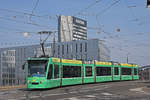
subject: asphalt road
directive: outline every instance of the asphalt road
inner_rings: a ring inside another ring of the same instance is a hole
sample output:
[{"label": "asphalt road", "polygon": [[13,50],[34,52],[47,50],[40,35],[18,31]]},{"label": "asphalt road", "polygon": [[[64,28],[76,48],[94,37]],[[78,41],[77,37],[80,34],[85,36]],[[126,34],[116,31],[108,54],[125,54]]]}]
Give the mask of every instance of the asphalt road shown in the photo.
[{"label": "asphalt road", "polygon": [[89,84],[82,85],[70,86],[59,88],[50,89],[44,90],[29,90],[22,88],[22,89],[4,90],[0,90],[0,100],[150,100],[150,81],[123,81],[121,82],[109,82],[105,83]]}]

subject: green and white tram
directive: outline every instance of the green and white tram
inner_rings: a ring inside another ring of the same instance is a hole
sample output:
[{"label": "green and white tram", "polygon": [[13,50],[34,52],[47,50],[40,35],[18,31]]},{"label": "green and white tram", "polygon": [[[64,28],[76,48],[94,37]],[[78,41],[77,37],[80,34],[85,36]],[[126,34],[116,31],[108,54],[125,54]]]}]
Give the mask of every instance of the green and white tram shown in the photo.
[{"label": "green and white tram", "polygon": [[135,64],[127,64],[112,62],[103,62],[97,61],[89,62],[77,60],[62,59],[56,58],[29,58],[27,61],[26,67],[27,77],[26,76],[27,82],[27,88],[30,89],[37,89],[50,88],[63,86],[81,84],[92,83],[101,82],[112,81],[131,80],[135,80],[139,79],[138,72],[138,66]]}]

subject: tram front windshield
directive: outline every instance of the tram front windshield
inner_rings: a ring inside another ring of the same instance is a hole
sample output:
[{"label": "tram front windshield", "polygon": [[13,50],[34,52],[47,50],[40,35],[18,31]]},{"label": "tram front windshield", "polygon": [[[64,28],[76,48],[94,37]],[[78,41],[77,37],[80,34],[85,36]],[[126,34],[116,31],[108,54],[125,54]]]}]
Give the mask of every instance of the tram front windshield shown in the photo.
[{"label": "tram front windshield", "polygon": [[47,63],[48,65],[47,61],[48,63],[48,60],[29,60],[28,63],[28,76],[31,77],[37,76],[38,77],[45,77],[46,75]]}]

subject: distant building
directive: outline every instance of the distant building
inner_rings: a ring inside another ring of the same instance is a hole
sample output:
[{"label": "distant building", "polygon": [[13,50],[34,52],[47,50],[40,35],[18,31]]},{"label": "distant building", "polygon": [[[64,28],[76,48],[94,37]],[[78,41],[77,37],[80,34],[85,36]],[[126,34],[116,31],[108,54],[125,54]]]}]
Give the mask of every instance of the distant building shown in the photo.
[{"label": "distant building", "polygon": [[139,68],[139,75],[141,80],[150,80],[150,65],[146,65],[148,66],[143,66]]},{"label": "distant building", "polygon": [[75,40],[86,40],[87,38],[87,21],[84,20],[73,16],[59,16],[58,25],[58,42],[65,42]]},{"label": "distant building", "polygon": [[1,79],[3,80],[0,82],[4,83],[11,84],[9,85],[15,84],[15,70],[16,72],[15,68],[16,64],[15,62],[16,56],[15,58],[16,52],[16,50],[9,50],[5,51],[2,51],[1,54],[1,66],[3,66],[3,68],[1,68],[1,72],[0,73],[2,73]]},{"label": "distant building", "polygon": [[98,39],[89,39],[87,40],[80,40],[76,41],[64,42],[60,42],[56,44],[55,52],[55,54],[56,52],[55,57],[61,58],[72,59],[89,60],[87,61],[92,60],[107,61],[111,60],[110,59],[110,52],[106,45],[105,46],[104,42]]},{"label": "distant building", "polygon": [[[25,72],[26,71],[22,70],[22,66],[25,62],[25,60],[29,57],[33,57],[40,56],[42,53],[40,45],[32,45],[30,46],[23,46],[7,48],[0,48],[0,85],[15,85],[24,84],[25,82]],[[45,48],[46,54],[46,55],[50,55],[51,52],[47,50],[50,50],[49,46],[48,48]]]},{"label": "distant building", "polygon": [[[39,47],[35,49],[34,52],[35,57],[41,57],[39,56],[43,55],[42,49],[43,48]],[[45,55],[50,57],[51,55],[52,57],[51,53],[52,51],[50,50],[52,50],[50,46],[49,47],[45,47],[44,49],[45,53]]]}]

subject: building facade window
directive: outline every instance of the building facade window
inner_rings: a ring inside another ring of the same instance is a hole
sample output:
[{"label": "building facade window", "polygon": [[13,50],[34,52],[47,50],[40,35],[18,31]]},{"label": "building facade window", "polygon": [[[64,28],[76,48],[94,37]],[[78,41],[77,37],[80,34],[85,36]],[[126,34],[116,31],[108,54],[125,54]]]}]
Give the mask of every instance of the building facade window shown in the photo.
[{"label": "building facade window", "polygon": [[76,43],[76,54],[78,51],[78,45]]},{"label": "building facade window", "polygon": [[58,45],[58,57],[60,54],[60,45]]},{"label": "building facade window", "polygon": [[67,55],[69,51],[68,48],[68,43],[67,45]]},{"label": "building facade window", "polygon": [[87,43],[85,43],[85,52],[87,52]]},{"label": "building facade window", "polygon": [[64,45],[62,45],[62,55],[64,55]]},{"label": "building facade window", "polygon": [[80,43],[80,52],[82,52],[82,43]]}]

